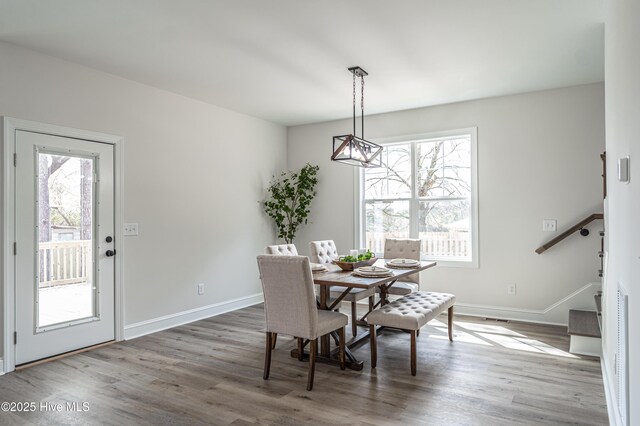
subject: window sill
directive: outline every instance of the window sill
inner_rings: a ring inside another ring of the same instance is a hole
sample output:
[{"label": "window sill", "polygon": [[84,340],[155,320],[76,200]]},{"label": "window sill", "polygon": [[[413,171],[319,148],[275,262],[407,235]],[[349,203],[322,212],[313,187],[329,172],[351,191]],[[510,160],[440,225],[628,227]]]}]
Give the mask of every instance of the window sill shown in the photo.
[{"label": "window sill", "polygon": [[438,267],[457,268],[466,268],[479,269],[478,260],[466,261],[457,261],[447,260],[435,258],[430,258],[421,260],[427,261],[431,261],[436,262]]}]

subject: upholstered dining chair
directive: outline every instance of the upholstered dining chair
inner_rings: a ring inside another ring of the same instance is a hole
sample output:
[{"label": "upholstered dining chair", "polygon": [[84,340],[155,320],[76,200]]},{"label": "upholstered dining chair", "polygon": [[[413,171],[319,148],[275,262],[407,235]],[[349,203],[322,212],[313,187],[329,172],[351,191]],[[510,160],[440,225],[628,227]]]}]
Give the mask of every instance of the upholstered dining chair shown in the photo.
[{"label": "upholstered dining chair", "polygon": [[297,256],[298,252],[296,246],[293,244],[282,244],[278,245],[272,245],[266,246],[264,250],[265,254],[278,255]]},{"label": "upholstered dining chair", "polygon": [[317,309],[312,274],[309,263],[309,258],[302,256],[287,256],[259,255],[257,259],[264,296],[264,306],[266,325],[266,338],[265,359],[263,379],[268,380],[270,371],[272,344],[272,335],[276,333],[294,336],[310,340],[309,368],[307,390],[312,390],[313,385],[318,338],[337,330],[339,337],[339,360],[341,369],[345,370],[345,336],[344,329],[348,321],[347,315],[336,312]]},{"label": "upholstered dining chair", "polygon": [[[297,256],[298,252],[296,246],[293,244],[282,244],[278,245],[270,245],[265,247],[264,252],[265,254],[276,255]],[[274,350],[276,345],[277,339],[277,334],[273,332],[272,337],[272,346]]]},{"label": "upholstered dining chair", "polygon": [[[310,242],[310,258],[312,262],[323,264],[329,264],[339,257],[337,249],[333,240],[324,240],[320,241],[314,241]],[[351,321],[352,335],[357,337],[357,324],[358,320],[357,309],[357,302],[369,297],[369,310],[373,309],[375,293],[375,289],[352,289],[350,293],[345,296],[344,301],[351,302]],[[339,286],[333,286],[330,290],[330,297],[335,298],[340,297],[347,288]]]},{"label": "upholstered dining chair", "polygon": [[[385,240],[384,252],[383,257],[388,260],[398,258],[413,259],[419,261],[421,256],[421,240],[417,239],[393,239],[389,238]],[[420,290],[420,274],[416,273],[400,279],[389,288],[389,294],[396,295],[406,295],[416,291]]]}]

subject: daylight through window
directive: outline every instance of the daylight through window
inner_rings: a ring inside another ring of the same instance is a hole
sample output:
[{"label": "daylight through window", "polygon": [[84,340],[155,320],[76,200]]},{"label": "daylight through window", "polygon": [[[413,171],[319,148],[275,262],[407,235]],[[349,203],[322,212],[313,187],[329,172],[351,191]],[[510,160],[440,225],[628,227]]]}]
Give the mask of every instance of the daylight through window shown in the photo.
[{"label": "daylight through window", "polygon": [[465,262],[475,262],[477,256],[475,252],[475,202],[475,129],[449,133],[445,136],[419,138],[385,145],[382,161],[384,167],[367,169],[363,173],[363,238],[367,248],[379,254],[383,252],[385,238],[420,238],[422,242],[422,255],[424,259]]}]

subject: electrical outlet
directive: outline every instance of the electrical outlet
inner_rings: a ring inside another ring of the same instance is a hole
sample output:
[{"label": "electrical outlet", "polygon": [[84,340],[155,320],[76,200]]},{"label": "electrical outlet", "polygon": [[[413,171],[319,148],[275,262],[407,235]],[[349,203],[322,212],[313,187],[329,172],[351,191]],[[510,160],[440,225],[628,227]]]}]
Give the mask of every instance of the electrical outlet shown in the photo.
[{"label": "electrical outlet", "polygon": [[557,228],[557,221],[553,219],[544,219],[543,222],[543,231],[548,232],[555,232]]},{"label": "electrical outlet", "polygon": [[199,283],[197,286],[198,295],[203,295],[204,293],[204,283]]},{"label": "electrical outlet", "polygon": [[137,236],[138,234],[138,223],[125,223],[123,226],[123,235],[126,236]]},{"label": "electrical outlet", "polygon": [[507,294],[515,296],[516,294],[516,284],[509,284],[507,287]]}]

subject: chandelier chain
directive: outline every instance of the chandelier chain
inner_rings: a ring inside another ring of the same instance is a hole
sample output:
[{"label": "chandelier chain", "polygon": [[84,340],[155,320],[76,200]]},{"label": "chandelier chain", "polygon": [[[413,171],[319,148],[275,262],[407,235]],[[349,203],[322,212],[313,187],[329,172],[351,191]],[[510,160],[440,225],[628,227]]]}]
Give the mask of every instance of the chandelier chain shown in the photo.
[{"label": "chandelier chain", "polygon": [[357,74],[353,73],[353,106],[355,110],[356,104],[356,75]]},{"label": "chandelier chain", "polygon": [[361,109],[362,117],[364,117],[364,77],[365,76],[361,75]]}]

